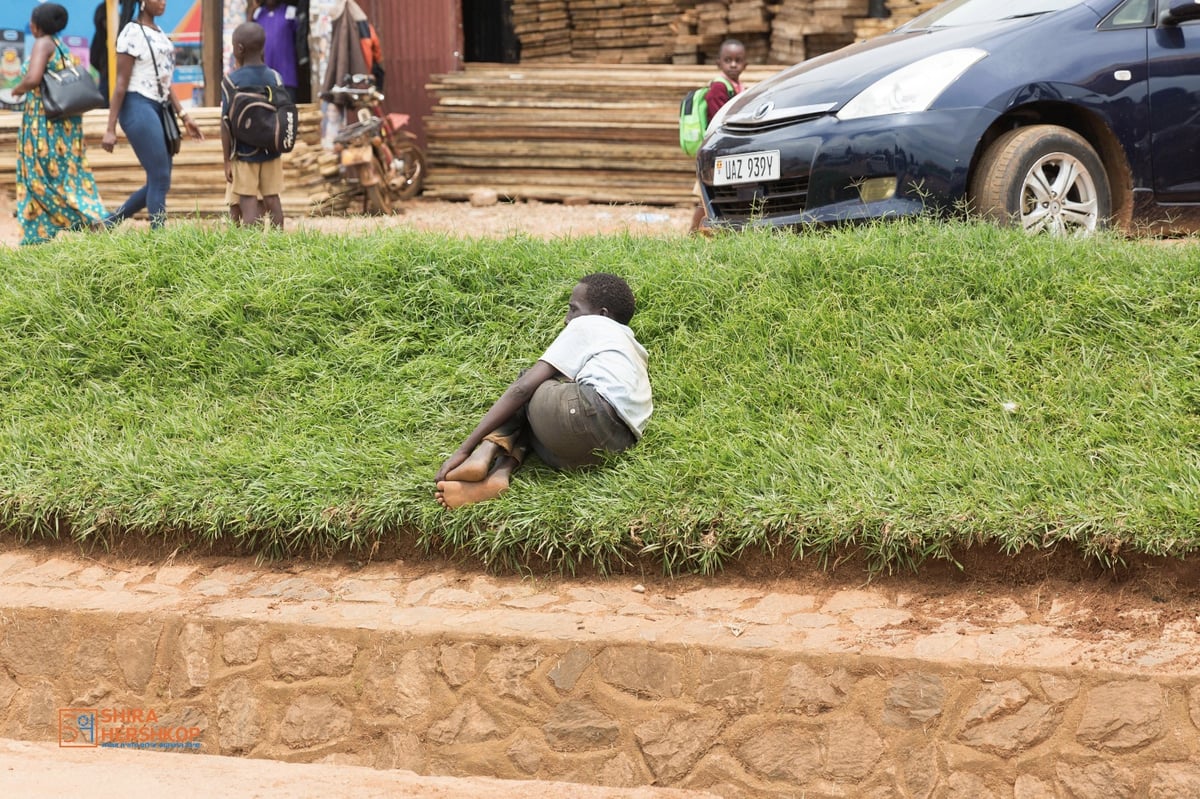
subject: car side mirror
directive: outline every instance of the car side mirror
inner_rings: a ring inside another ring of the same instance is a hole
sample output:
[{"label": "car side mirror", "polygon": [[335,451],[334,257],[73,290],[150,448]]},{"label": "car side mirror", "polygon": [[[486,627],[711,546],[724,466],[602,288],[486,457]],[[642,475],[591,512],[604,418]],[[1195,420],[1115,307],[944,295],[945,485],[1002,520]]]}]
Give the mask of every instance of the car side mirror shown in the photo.
[{"label": "car side mirror", "polygon": [[1185,22],[1200,19],[1200,0],[1169,0],[1166,9],[1160,14],[1159,21],[1161,25],[1173,26]]}]

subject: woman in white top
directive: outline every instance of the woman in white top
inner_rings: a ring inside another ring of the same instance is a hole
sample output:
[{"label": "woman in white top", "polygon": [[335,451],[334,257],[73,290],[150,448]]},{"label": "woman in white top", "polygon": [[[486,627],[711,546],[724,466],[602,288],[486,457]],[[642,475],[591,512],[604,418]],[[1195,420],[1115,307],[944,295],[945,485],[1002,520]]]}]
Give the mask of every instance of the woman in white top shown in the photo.
[{"label": "woman in white top", "polygon": [[160,228],[166,220],[166,199],[170,186],[173,154],[166,145],[160,110],[165,105],[181,118],[193,139],[202,139],[203,135],[197,125],[183,109],[170,89],[174,67],[174,46],[169,37],[155,23],[155,18],[166,12],[166,0],[142,0],[126,6],[131,18],[123,25],[116,41],[117,75],[111,99],[107,128],[102,140],[102,148],[111,153],[116,145],[116,125],[118,121],[146,174],[146,183],[126,199],[124,203],[104,221],[110,227],[146,208],[153,228]]},{"label": "woman in white top", "polygon": [[448,509],[497,497],[509,487],[510,476],[531,447],[546,464],[556,469],[572,469],[599,463],[605,454],[624,451],[640,439],[653,408],[647,368],[647,353],[628,326],[635,309],[633,293],[623,278],[607,273],[593,273],[582,278],[571,293],[565,327],[537,362],[520,374],[439,470],[435,478],[437,502]]}]

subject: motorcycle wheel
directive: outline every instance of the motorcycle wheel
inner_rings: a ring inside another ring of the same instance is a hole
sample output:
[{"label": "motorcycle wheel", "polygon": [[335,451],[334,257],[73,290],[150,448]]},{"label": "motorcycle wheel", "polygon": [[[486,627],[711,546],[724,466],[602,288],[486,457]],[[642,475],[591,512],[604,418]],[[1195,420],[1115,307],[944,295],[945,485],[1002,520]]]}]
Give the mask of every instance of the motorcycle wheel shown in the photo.
[{"label": "motorcycle wheel", "polygon": [[364,186],[364,195],[366,208],[366,212],[373,215],[389,215],[394,212],[390,199],[380,183],[376,185]]},{"label": "motorcycle wheel", "polygon": [[394,157],[393,166],[398,168],[389,171],[389,182],[393,195],[400,200],[412,199],[422,191],[426,166],[424,154],[419,147],[409,141],[393,139],[392,148]]}]

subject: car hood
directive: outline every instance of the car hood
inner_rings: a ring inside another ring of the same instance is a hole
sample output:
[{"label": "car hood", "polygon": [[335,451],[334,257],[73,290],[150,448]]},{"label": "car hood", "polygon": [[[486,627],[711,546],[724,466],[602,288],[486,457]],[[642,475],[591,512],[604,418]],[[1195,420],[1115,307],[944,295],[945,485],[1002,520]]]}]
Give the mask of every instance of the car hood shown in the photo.
[{"label": "car hood", "polygon": [[1028,48],[1030,41],[1044,30],[1058,30],[1064,15],[1085,15],[1093,25],[1099,16],[1086,3],[1070,8],[1033,17],[1008,19],[971,25],[910,30],[906,28],[811,59],[782,71],[734,98],[723,117],[724,123],[752,122],[755,111],[771,102],[776,110],[790,109],[794,114],[831,112],[839,108],[877,80],[900,68],[933,54],[961,48],[976,47],[988,52],[990,58],[1004,59],[1005,49],[1019,47]]}]

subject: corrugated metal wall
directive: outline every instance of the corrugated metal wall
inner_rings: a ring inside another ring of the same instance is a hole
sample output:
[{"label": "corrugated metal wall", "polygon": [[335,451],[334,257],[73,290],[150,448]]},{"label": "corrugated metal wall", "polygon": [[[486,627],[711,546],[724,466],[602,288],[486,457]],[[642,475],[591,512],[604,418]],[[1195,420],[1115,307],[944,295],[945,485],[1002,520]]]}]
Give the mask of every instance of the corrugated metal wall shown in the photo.
[{"label": "corrugated metal wall", "polygon": [[388,111],[407,113],[412,116],[411,127],[425,143],[422,119],[430,113],[433,103],[425,88],[430,75],[458,70],[462,64],[463,39],[462,28],[462,0],[356,0],[374,25],[380,38],[384,56],[386,106]]}]

